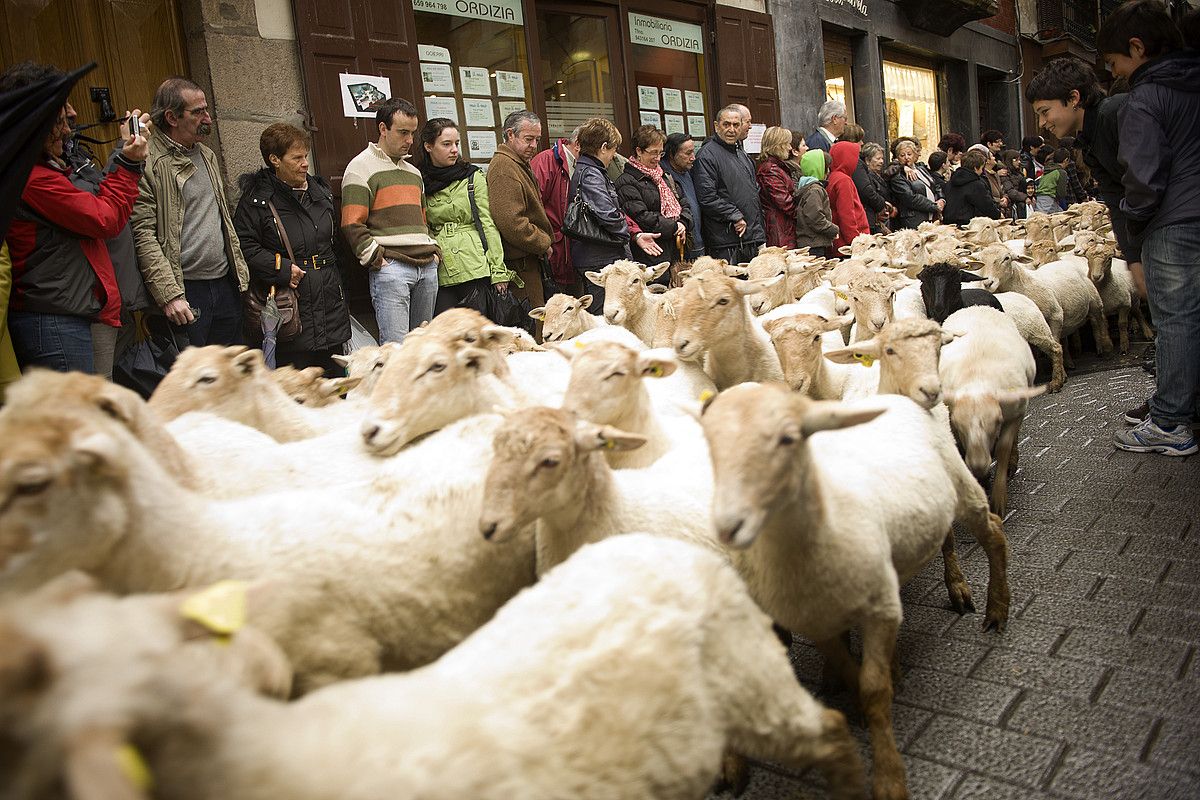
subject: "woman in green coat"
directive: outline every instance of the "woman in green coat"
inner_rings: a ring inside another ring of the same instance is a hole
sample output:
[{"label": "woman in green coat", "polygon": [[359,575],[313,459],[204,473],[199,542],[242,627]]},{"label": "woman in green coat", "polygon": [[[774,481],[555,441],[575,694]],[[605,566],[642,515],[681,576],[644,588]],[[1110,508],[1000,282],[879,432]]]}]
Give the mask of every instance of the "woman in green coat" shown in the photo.
[{"label": "woman in green coat", "polygon": [[510,281],[522,286],[516,275],[504,265],[502,241],[493,223],[489,208],[487,184],[479,167],[460,159],[460,132],[455,122],[445,118],[433,118],[424,125],[420,136],[424,155],[419,167],[423,176],[427,207],[427,223],[443,254],[438,270],[439,287],[434,314],[456,306],[476,288],[485,289],[490,283],[500,294],[507,292]]}]

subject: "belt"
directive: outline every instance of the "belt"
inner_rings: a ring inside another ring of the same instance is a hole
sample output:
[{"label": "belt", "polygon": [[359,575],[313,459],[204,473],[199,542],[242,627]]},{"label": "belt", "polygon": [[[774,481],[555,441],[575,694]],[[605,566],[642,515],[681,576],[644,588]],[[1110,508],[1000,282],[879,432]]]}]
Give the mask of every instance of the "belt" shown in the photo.
[{"label": "belt", "polygon": [[297,266],[307,269],[310,268],[316,270],[336,265],[336,259],[323,257],[315,255],[301,261],[296,262]]}]

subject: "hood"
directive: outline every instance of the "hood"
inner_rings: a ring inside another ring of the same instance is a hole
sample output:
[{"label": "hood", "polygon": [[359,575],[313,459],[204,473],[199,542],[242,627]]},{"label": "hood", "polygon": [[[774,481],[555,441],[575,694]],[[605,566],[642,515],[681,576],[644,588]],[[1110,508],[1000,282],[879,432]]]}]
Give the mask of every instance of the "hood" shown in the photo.
[{"label": "hood", "polygon": [[844,141],[833,143],[830,153],[832,160],[832,171],[842,173],[851,177],[859,159],[861,148],[858,143]]},{"label": "hood", "polygon": [[810,149],[801,157],[801,167],[803,176],[817,180],[824,180],[826,176],[825,151],[818,149]]},{"label": "hood", "polygon": [[977,175],[974,171],[961,166],[951,174],[950,181],[950,185],[957,187],[963,186],[974,180],[980,179],[983,176]]},{"label": "hood", "polygon": [[1200,54],[1195,50],[1181,50],[1167,54],[1144,65],[1131,76],[1131,85],[1135,86],[1145,83],[1150,83],[1190,93],[1200,92]]}]

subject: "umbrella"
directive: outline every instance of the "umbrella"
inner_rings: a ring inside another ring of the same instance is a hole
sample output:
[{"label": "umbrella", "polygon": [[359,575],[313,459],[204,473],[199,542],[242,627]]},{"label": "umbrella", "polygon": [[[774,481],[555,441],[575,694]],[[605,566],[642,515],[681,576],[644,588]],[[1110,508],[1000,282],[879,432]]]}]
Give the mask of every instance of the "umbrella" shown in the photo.
[{"label": "umbrella", "polygon": [[269,369],[276,369],[277,333],[282,319],[282,315],[278,307],[275,297],[275,288],[273,284],[269,291],[267,300],[264,304],[261,316],[261,325],[263,333],[263,340],[262,349],[265,363]]}]

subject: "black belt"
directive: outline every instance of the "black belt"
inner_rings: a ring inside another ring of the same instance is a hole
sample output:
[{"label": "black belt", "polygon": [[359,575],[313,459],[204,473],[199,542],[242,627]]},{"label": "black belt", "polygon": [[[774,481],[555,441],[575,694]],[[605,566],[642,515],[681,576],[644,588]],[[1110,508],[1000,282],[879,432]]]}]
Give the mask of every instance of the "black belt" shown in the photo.
[{"label": "black belt", "polygon": [[317,256],[312,256],[307,259],[297,262],[297,266],[306,269],[310,268],[317,270],[336,265],[336,259]]}]

